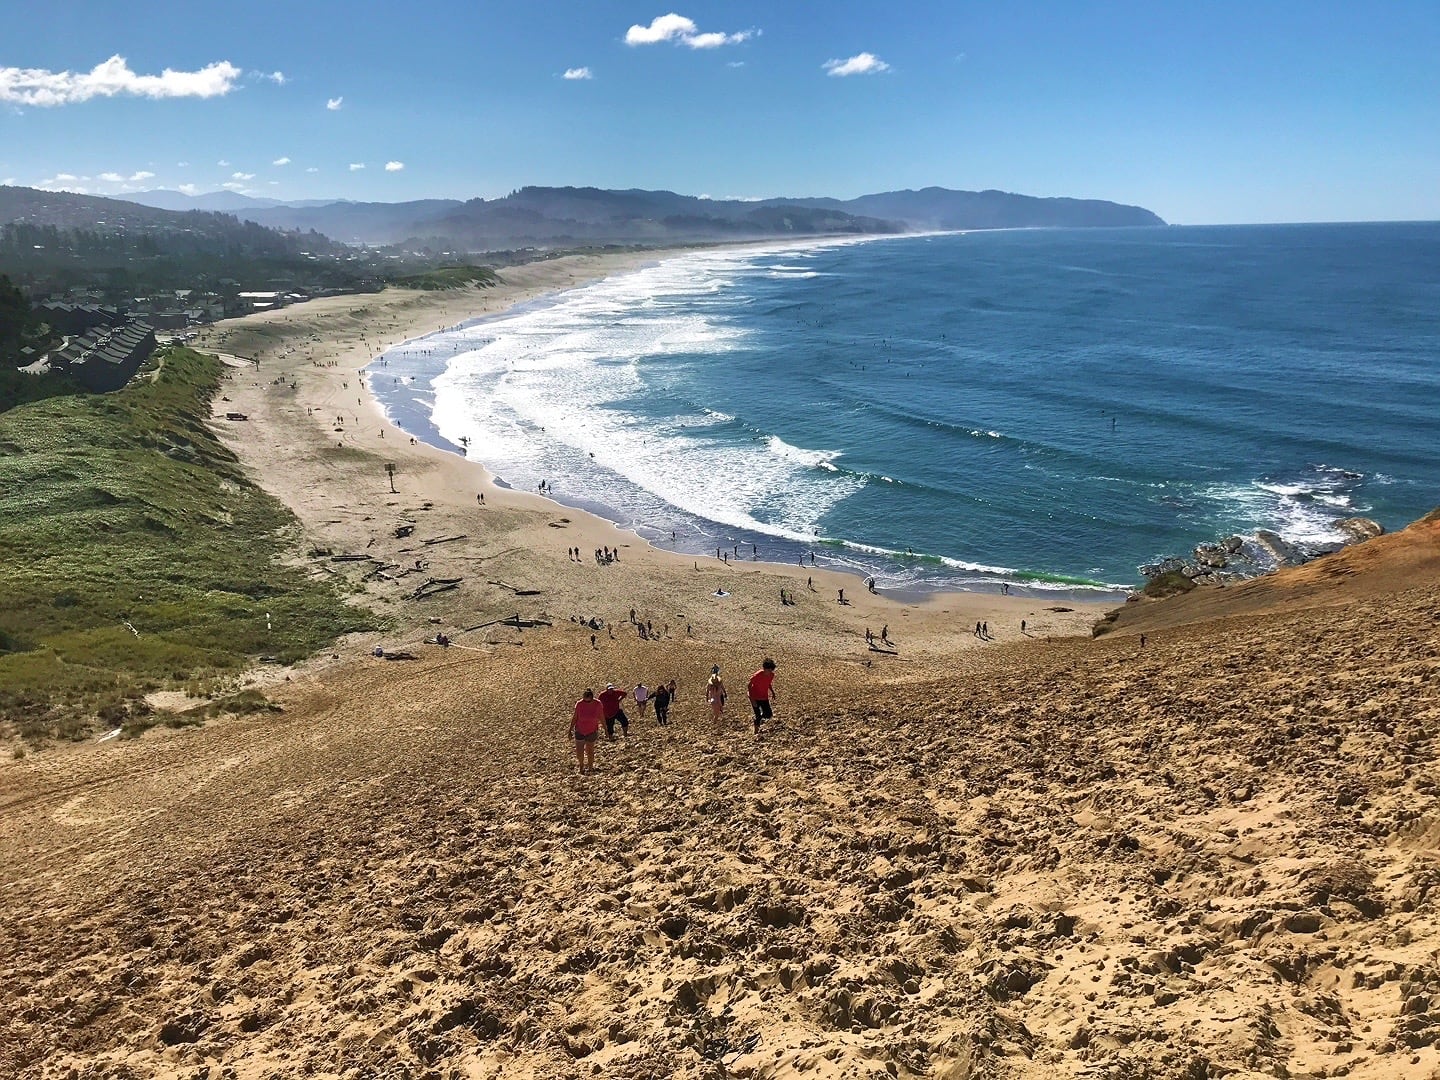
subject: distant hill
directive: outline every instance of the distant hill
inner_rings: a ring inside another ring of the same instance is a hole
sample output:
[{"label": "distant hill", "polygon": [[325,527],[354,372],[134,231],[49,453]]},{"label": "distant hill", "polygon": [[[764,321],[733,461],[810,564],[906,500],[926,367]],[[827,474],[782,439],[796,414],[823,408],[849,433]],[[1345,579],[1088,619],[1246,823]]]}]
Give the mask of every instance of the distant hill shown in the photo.
[{"label": "distant hill", "polygon": [[221,191],[192,196],[180,191],[157,189],[127,195],[126,199],[144,206],[173,211],[201,210],[219,212],[229,212],[283,205],[280,200],[256,198],[229,191]]},{"label": "distant hill", "polygon": [[1164,226],[1164,220],[1145,208],[1092,199],[1044,198],[991,190],[977,192],[931,187],[919,190],[905,190],[868,195],[842,202],[830,199],[797,200],[803,204],[836,209],[851,213],[903,221],[910,229],[925,230],[993,229],[998,228]]},{"label": "distant hill", "polygon": [[[1036,197],[996,191],[970,192],[940,188],[880,193],[845,201],[828,198],[778,198],[759,201],[711,200],[664,191],[526,187],[497,200],[428,200],[400,203],[331,202],[299,204],[257,200],[227,204],[227,209],[247,219],[273,228],[313,230],[347,243],[378,245],[414,243],[441,250],[476,251],[537,247],[682,243],[808,235],[880,234],[910,231],[1037,227],[1157,226],[1165,223],[1149,210],[1100,200]],[[219,192],[220,199],[244,199]],[[145,197],[177,196],[151,192]]]},{"label": "distant hill", "polygon": [[226,214],[194,210],[179,212],[143,206],[128,201],[0,185],[0,271],[30,290],[59,291],[77,285],[100,287],[119,294],[140,295],[156,289],[212,287],[223,278],[284,285],[302,281],[328,287],[350,288],[363,274],[349,263],[357,253],[317,233],[282,232]]},{"label": "distant hill", "polygon": [[456,200],[418,200],[398,203],[335,201],[318,205],[296,203],[237,211],[241,216],[272,228],[308,231],[312,229],[345,243],[372,245],[386,245],[400,242],[423,233],[428,235],[428,224],[466,204]]}]

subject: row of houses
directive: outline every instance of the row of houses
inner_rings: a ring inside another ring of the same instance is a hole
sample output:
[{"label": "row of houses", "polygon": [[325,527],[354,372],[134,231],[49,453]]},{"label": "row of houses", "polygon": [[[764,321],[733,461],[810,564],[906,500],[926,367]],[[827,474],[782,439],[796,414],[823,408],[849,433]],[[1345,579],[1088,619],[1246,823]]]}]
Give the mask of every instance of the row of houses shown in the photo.
[{"label": "row of houses", "polygon": [[54,372],[68,375],[87,390],[96,393],[109,392],[123,387],[153,353],[157,344],[154,328],[147,323],[130,319],[118,325],[101,325],[68,340],[63,347],[20,370],[33,373]]}]

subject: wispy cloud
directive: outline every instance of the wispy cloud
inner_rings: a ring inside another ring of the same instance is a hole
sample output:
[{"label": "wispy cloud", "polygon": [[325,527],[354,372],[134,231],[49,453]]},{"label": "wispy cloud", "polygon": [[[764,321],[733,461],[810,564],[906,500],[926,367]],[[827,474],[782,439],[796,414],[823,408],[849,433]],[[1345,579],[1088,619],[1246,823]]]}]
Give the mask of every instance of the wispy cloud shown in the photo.
[{"label": "wispy cloud", "polygon": [[563,79],[572,81],[581,80],[589,80],[593,79],[593,75],[589,67],[567,68],[562,76]]},{"label": "wispy cloud", "polygon": [[330,111],[339,111],[343,106],[343,96],[339,96],[328,99],[326,103],[326,109]]},{"label": "wispy cloud", "polygon": [[251,173],[238,172],[232,173],[232,179],[238,181],[246,181],[254,179],[255,174]]},{"label": "wispy cloud", "polygon": [[7,177],[0,181],[0,186],[13,186],[17,183],[17,179],[13,177]]},{"label": "wispy cloud", "polygon": [[0,67],[0,101],[35,107],[50,107],[82,103],[97,97],[134,96],[154,99],[184,97],[208,98],[228,94],[243,74],[241,69],[226,61],[216,62],[196,71],[177,71],[167,68],[159,75],[141,75],[131,70],[126,60],[117,54],[87,72],[53,71],[35,68]]},{"label": "wispy cloud", "polygon": [[757,30],[745,30],[734,33],[712,32],[699,33],[697,24],[690,18],[672,12],[653,19],[648,26],[632,25],[624,36],[626,44],[634,46],[671,42],[695,49],[709,49],[743,42],[757,35]]},{"label": "wispy cloud", "polygon": [[319,171],[318,167],[307,167],[305,171],[307,173],[313,174]]},{"label": "wispy cloud", "polygon": [[283,86],[289,81],[287,76],[284,73],[277,70],[266,75],[264,77],[272,81],[277,85]]},{"label": "wispy cloud", "polygon": [[200,193],[200,189],[198,185],[191,183],[177,184],[177,190],[184,194],[188,195],[192,197]]},{"label": "wispy cloud", "polygon": [[126,177],[114,172],[103,172],[99,174],[98,179],[111,183],[123,183]]},{"label": "wispy cloud", "polygon": [[829,76],[842,77],[883,73],[889,70],[891,66],[870,52],[861,52],[845,60],[833,59],[826,61],[822,66]]},{"label": "wispy cloud", "polygon": [[291,159],[287,156],[282,156],[272,161],[272,165],[277,166],[284,166],[291,163]]},{"label": "wispy cloud", "polygon": [[81,194],[87,194],[89,189],[81,184],[82,179],[87,180],[74,174],[64,173],[57,173],[56,175],[35,182],[32,186],[41,190],[64,191]]},{"label": "wispy cloud", "polygon": [[155,178],[156,174],[150,171],[141,170],[134,173],[128,178],[128,182],[139,182]]},{"label": "wispy cloud", "polygon": [[224,183],[221,186],[223,189],[239,193],[243,193],[246,189],[246,185],[242,183],[232,181]]},{"label": "wispy cloud", "polygon": [[190,162],[186,161],[177,161],[177,167],[181,168],[185,168],[189,167]]},{"label": "wispy cloud", "polygon": [[357,171],[364,170],[366,167],[365,163],[349,163],[349,171]]},{"label": "wispy cloud", "polygon": [[404,170],[405,166],[403,162],[396,160],[391,160],[386,163],[384,167],[386,172],[396,172]]},{"label": "wispy cloud", "polygon": [[231,163],[225,159],[221,159],[217,161],[217,166],[222,167],[229,167]]}]

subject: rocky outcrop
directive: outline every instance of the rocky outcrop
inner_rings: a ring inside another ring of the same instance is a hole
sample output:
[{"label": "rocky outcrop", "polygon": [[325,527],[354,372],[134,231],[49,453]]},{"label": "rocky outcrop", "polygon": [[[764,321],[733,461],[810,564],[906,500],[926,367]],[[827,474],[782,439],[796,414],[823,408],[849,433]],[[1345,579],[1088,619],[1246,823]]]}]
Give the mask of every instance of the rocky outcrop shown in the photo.
[{"label": "rocky outcrop", "polygon": [[1377,521],[1363,517],[1351,517],[1334,521],[1332,526],[1346,537],[1345,541],[1321,545],[1299,545],[1286,540],[1274,531],[1261,529],[1252,537],[1230,536],[1218,541],[1201,543],[1194,548],[1191,557],[1170,556],[1138,568],[1142,576],[1152,581],[1167,574],[1179,574],[1199,585],[1220,585],[1261,575],[1287,566],[1297,566],[1351,544],[1359,543],[1383,534],[1385,530]]},{"label": "rocky outcrop", "polygon": [[1358,516],[1338,520],[1333,523],[1335,528],[1343,532],[1350,537],[1349,543],[1359,543],[1384,534],[1384,527],[1372,519]]}]

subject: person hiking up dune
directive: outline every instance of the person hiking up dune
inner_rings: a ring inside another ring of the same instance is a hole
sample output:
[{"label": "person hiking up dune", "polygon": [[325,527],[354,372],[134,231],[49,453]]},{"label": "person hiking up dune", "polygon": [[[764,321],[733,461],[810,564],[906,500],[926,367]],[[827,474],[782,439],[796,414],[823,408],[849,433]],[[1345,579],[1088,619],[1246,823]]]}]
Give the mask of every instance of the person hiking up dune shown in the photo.
[{"label": "person hiking up dune", "polygon": [[629,688],[619,689],[611,682],[605,690],[598,695],[599,701],[602,706],[608,741],[615,741],[615,726],[618,720],[623,736],[628,740],[628,717],[623,710],[622,703],[630,692]]},{"label": "person hiking up dune", "polygon": [[752,707],[754,722],[754,730],[756,737],[760,735],[763,722],[773,717],[771,704],[774,698],[773,682],[775,675],[776,663],[768,657],[763,660],[762,668],[753,674],[748,683],[748,696]]},{"label": "person hiking up dune", "polygon": [[582,775],[594,772],[594,757],[603,711],[601,703],[595,699],[593,690],[586,687],[581,698],[575,705],[569,730],[570,736],[575,740],[575,751]]},{"label": "person hiking up dune", "polygon": [[727,696],[725,685],[721,679],[718,665],[712,667],[712,672],[706,685],[705,692],[706,700],[712,710],[712,719],[717,722],[721,721]]}]

